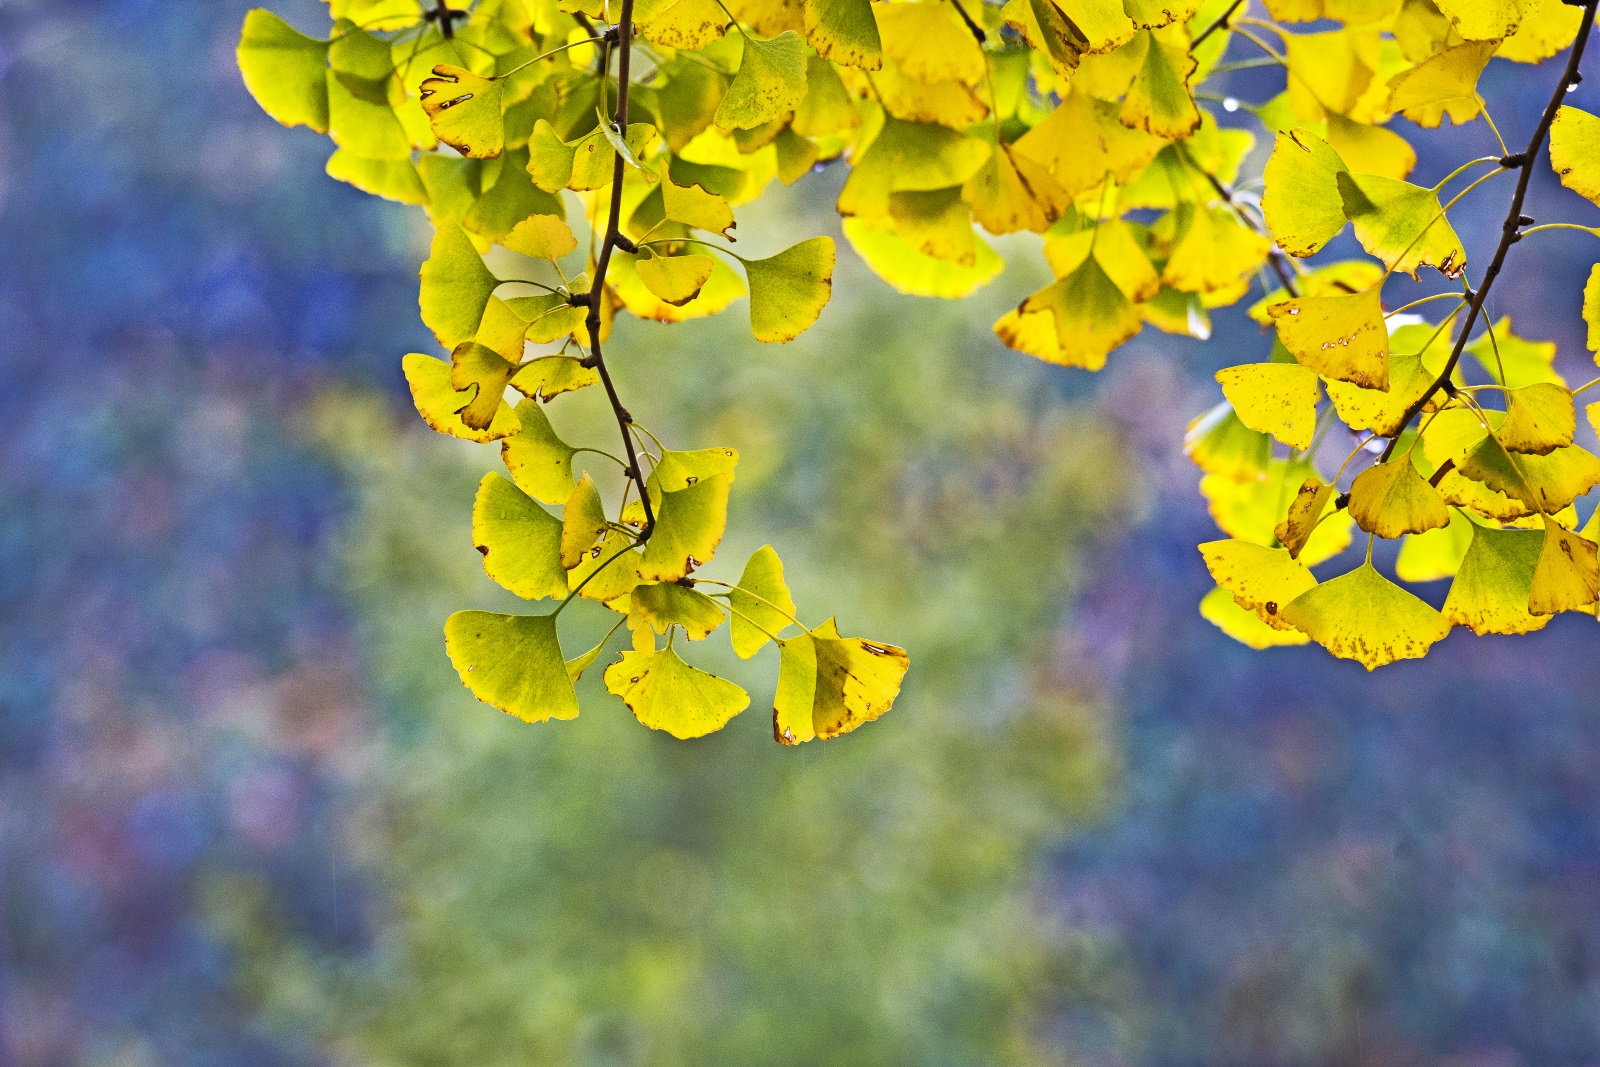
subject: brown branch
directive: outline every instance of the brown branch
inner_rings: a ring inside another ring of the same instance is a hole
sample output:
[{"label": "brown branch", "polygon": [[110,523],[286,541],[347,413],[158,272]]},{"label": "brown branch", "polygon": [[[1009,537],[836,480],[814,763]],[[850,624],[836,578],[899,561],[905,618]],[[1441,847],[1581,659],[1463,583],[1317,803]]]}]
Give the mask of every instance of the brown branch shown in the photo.
[{"label": "brown branch", "polygon": [[[614,250],[627,239],[620,232],[620,219],[626,160],[621,152],[615,152],[613,176],[607,226],[596,262],[595,274],[588,294],[586,323],[590,341],[590,352],[584,363],[598,370],[606,391],[624,443],[628,464],[626,474],[638,487],[646,519],[637,539],[642,543],[650,537],[655,525],[655,518],[645,478],[631,433],[632,416],[622,405],[603,356],[601,341],[601,308],[609,263]],[[619,50],[619,90],[614,127],[625,143],[628,123],[633,0],[623,0],[616,30]]]},{"label": "brown branch", "polygon": [[1502,268],[1511,246],[1519,240],[1523,205],[1537,159],[1549,130],[1570,86],[1578,84],[1578,69],[1596,14],[1596,0],[1587,0],[1579,30],[1570,51],[1567,65],[1525,150],[1519,154],[1502,158],[1501,167],[1521,169],[1519,178],[1494,256],[1468,306],[1468,313],[1445,366],[1430,387],[1407,408],[1401,426],[1387,446],[1379,462],[1388,460],[1406,428],[1440,389],[1446,388],[1463,352],[1472,329]]},{"label": "brown branch", "polygon": [[1191,42],[1190,51],[1194,50],[1212,34],[1218,30],[1226,27],[1228,21],[1244,2],[1244,0],[1233,0],[1232,4],[1214,21]]},{"label": "brown branch", "polygon": [[979,26],[965,9],[960,0],[950,0],[970,32],[975,38],[980,48],[985,45],[987,38],[985,31]]}]

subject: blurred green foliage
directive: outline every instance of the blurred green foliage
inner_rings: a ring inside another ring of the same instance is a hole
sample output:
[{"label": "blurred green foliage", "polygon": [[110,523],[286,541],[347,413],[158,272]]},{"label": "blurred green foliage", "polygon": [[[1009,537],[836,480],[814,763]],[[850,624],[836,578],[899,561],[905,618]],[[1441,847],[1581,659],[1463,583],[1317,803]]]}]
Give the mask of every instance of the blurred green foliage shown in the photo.
[{"label": "blurred green foliage", "polygon": [[[369,1064],[1034,1064],[1055,1062],[1047,1030],[1071,1004],[1112,991],[1102,947],[1050,919],[1037,883],[1043,846],[1096,813],[1113,767],[1106,709],[1069,664],[1050,664],[1055,624],[1085,539],[1115,530],[1140,494],[1113,427],[1050,390],[1044,368],[1000,356],[979,315],[870,290],[868,300],[843,298],[810,336],[786,350],[759,348],[719,321],[620,332],[615,351],[650,354],[621,364],[637,419],[691,446],[713,438],[742,452],[736,507],[750,508],[781,550],[802,616],[819,601],[851,606],[841,623],[916,650],[906,695],[889,716],[841,742],[794,751],[770,744],[769,692],[720,734],[689,744],[641,729],[590,673],[579,719],[531,728],[470,699],[440,650],[438,630],[449,609],[514,604],[475,567],[466,508],[488,452],[441,438],[362,394],[327,394],[310,429],[337,451],[359,494],[343,563],[366,633],[369,679],[394,718],[348,820],[347,839],[377,901],[371,952],[353,962],[321,956],[295,939],[261,894],[235,876],[215,880],[212,913],[247,957],[250,988],[271,1025],[310,1033],[341,1062]],[[553,420],[610,416],[557,402]],[[596,638],[605,611],[576,603]],[[716,640],[710,668],[733,658]],[[735,559],[760,546],[727,544]]]}]

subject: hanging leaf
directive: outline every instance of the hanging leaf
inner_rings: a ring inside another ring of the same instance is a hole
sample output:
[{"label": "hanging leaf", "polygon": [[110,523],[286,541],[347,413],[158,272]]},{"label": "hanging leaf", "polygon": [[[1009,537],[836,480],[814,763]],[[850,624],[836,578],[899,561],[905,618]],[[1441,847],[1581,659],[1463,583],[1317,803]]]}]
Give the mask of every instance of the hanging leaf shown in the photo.
[{"label": "hanging leaf", "polygon": [[805,38],[821,58],[846,66],[878,71],[882,65],[882,47],[880,33],[869,0],[803,0]]},{"label": "hanging leaf", "polygon": [[1600,594],[1600,564],[1595,543],[1563,527],[1546,514],[1542,542],[1529,593],[1528,610],[1535,615],[1546,616],[1561,612],[1591,608]]},{"label": "hanging leaf", "polygon": [[1199,549],[1212,577],[1241,607],[1255,612],[1261,621],[1276,630],[1292,629],[1281,617],[1281,608],[1318,583],[1309,569],[1290,555],[1286,548],[1270,548],[1240,540],[1223,540],[1200,544]]},{"label": "hanging leaf", "polygon": [[1264,173],[1265,191],[1262,197],[1262,207],[1266,223],[1276,243],[1291,256],[1304,257],[1314,254],[1343,230],[1346,220],[1337,177],[1348,170],[1340,155],[1309,130],[1299,129],[1278,136]]},{"label": "hanging leaf", "polygon": [[413,352],[404,358],[402,366],[417,410],[427,424],[437,432],[479,443],[485,443],[514,435],[520,431],[520,423],[514,410],[501,399],[487,428],[478,429],[468,426],[459,413],[476,397],[472,390],[460,392],[452,388],[452,364]]},{"label": "hanging leaf", "polygon": [[1308,636],[1293,628],[1276,629],[1263,622],[1257,613],[1241,607],[1232,595],[1222,588],[1216,588],[1203,597],[1199,606],[1200,615],[1230,637],[1252,649],[1261,650],[1272,647],[1303,645],[1311,641]]},{"label": "hanging leaf", "polygon": [[451,616],[445,624],[446,650],[462,681],[479,700],[529,723],[573,719],[579,711],[576,695],[564,661],[553,616],[517,616],[465,610]]},{"label": "hanging leaf", "polygon": [[1458,277],[1466,264],[1466,251],[1444,214],[1435,191],[1377,175],[1344,173],[1337,177],[1346,215],[1351,219],[1357,238],[1368,252],[1380,258],[1388,269],[1405,272],[1415,278],[1418,267],[1432,265],[1451,278]]},{"label": "hanging leaf", "polygon": [[646,544],[640,566],[640,573],[646,581],[670,582],[686,576],[694,569],[711,561],[725,531],[728,495],[731,477],[720,475],[705,478],[682,490],[661,493],[654,532]]},{"label": "hanging leaf", "polygon": [[562,521],[551,515],[505,478],[491,471],[482,478],[473,509],[473,543],[484,557],[485,570],[491,579],[524,599],[565,598],[568,591],[567,575],[561,559]]},{"label": "hanging leaf", "polygon": [[1564,387],[1551,383],[1539,383],[1512,390],[1506,394],[1508,406],[1506,417],[1498,432],[1499,440],[1506,450],[1522,454],[1544,455],[1572,444],[1576,421],[1572,393]]},{"label": "hanging leaf", "polygon": [[1572,106],[1561,106],[1550,129],[1550,158],[1552,167],[1563,185],[1600,206],[1600,118]]},{"label": "hanging leaf", "polygon": [[1215,376],[1228,400],[1244,423],[1253,430],[1270,434],[1290,447],[1303,450],[1310,446],[1316,422],[1316,407],[1320,397],[1319,380],[1314,372],[1300,364],[1247,364],[1219,371]]},{"label": "hanging leaf", "polygon": [[758,341],[770,343],[787,343],[814,324],[830,297],[836,249],[831,238],[823,236],[803,241],[772,257],[743,262],[750,293],[750,312],[752,333]]},{"label": "hanging leaf", "polygon": [[1389,461],[1377,464],[1360,473],[1352,483],[1348,505],[1351,516],[1360,528],[1381,537],[1391,539],[1445,527],[1450,522],[1450,512],[1442,496],[1418,471],[1409,454],[1402,454]]},{"label": "hanging leaf", "polygon": [[840,636],[832,618],[811,631],[780,642],[780,675],[774,702],[774,737],[785,746],[838,736],[876,719],[891,708],[910,662],[903,648]]},{"label": "hanging leaf", "polygon": [[420,84],[419,98],[436,137],[469,158],[491,159],[499,156],[504,148],[504,126],[502,112],[502,83],[495,79],[482,77],[460,66],[441,64],[433,67],[433,76]]},{"label": "hanging leaf", "polygon": [[647,624],[656,634],[666,634],[671,626],[681,627],[690,640],[701,640],[720,627],[726,616],[722,609],[706,595],[676,583],[642,584],[632,591],[629,612],[629,623],[636,629]]},{"label": "hanging leaf", "polygon": [[1348,382],[1366,388],[1382,390],[1389,389],[1389,339],[1377,288],[1364,292],[1338,296],[1304,297],[1268,306],[1267,311],[1277,327],[1279,338],[1301,364],[1332,380]]},{"label": "hanging leaf", "polygon": [[542,503],[554,506],[566,503],[575,487],[572,471],[572,458],[576,451],[557,436],[544,411],[537,402],[526,400],[516,404],[515,413],[520,428],[518,434],[502,443],[502,459],[518,488]]},{"label": "hanging leaf", "polygon": [[749,696],[739,686],[686,664],[671,647],[651,652],[624,651],[620,661],[607,668],[604,676],[607,689],[624,701],[640,722],[651,728],[664,731],[679,739],[697,738],[718,730],[749,704]]},{"label": "hanging leaf", "polygon": [[329,107],[327,81],[329,43],[303,35],[278,16],[264,9],[255,9],[246,14],[237,54],[237,62],[247,88],[265,112],[284,126],[305,125],[319,133],[328,133]]},{"label": "hanging leaf", "polygon": [[431,329],[441,345],[452,349],[462,342],[473,338],[482,319],[485,307],[498,285],[498,279],[489,271],[471,240],[458,224],[439,225],[432,242],[429,257],[422,265],[419,301],[423,322]]},{"label": "hanging leaf", "polygon": [[1282,610],[1285,620],[1338,657],[1359,661],[1368,671],[1397,660],[1421,657],[1450,631],[1451,625],[1439,612],[1378,573],[1368,562],[1350,572],[1321,584],[1301,595]]},{"label": "hanging leaf", "polygon": [[563,219],[552,215],[535,214],[518,223],[500,242],[508,249],[521,255],[554,262],[566,256],[577,248],[577,240],[570,228]]},{"label": "hanging leaf", "polygon": [[711,256],[699,254],[676,256],[651,255],[639,257],[634,266],[639,278],[648,289],[663,301],[674,306],[682,306],[698,295],[712,274],[715,263]]},{"label": "hanging leaf", "polygon": [[1274,528],[1274,535],[1286,548],[1291,558],[1299,558],[1319,524],[1328,504],[1335,496],[1335,487],[1322,482],[1320,478],[1314,476],[1304,479],[1288,506],[1286,519]]},{"label": "hanging leaf", "polygon": [[715,123],[725,129],[750,129],[777,118],[794,109],[804,97],[807,88],[805,46],[799,34],[788,31],[766,42],[741,33],[742,57],[739,68],[716,113]]},{"label": "hanging leaf", "polygon": [[1519,634],[1540,630],[1548,621],[1548,617],[1529,613],[1530,593],[1544,535],[1538,531],[1501,530],[1470,523],[1470,544],[1461,560],[1443,609],[1446,619],[1453,624],[1467,626],[1476,634]]},{"label": "hanging leaf", "polygon": [[575,569],[583,562],[584,557],[608,531],[609,525],[597,487],[586,471],[575,485],[563,508],[559,541],[559,557],[562,568],[568,571]]},{"label": "hanging leaf", "polygon": [[783,566],[776,552],[769,546],[764,546],[751,556],[729,600],[732,609],[731,638],[734,651],[741,659],[749,659],[769,641],[791,624],[797,609],[784,579]]}]

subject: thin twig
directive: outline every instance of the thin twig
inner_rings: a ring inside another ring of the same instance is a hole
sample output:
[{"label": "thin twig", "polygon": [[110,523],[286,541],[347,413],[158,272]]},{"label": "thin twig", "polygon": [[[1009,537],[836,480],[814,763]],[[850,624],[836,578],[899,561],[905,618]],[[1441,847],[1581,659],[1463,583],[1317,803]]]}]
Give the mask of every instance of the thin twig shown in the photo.
[{"label": "thin twig", "polygon": [[1190,46],[1190,52],[1195,49],[1216,31],[1225,27],[1228,21],[1243,4],[1245,0],[1233,0],[1232,4],[1214,21],[1193,40]]},{"label": "thin twig", "polygon": [[[1224,183],[1209,171],[1199,165],[1186,151],[1186,159],[1192,167],[1204,175],[1217,194],[1228,206],[1237,218],[1255,233],[1271,240],[1270,235],[1235,202],[1236,191]],[[1274,243],[1269,252],[1268,261],[1287,293],[1292,297],[1298,297],[1300,292],[1287,264],[1287,257]]]},{"label": "thin twig", "polygon": [[965,9],[960,0],[951,0],[952,4],[981,48],[987,41],[986,33],[973,19]]},{"label": "thin twig", "polygon": [[1401,434],[1437,391],[1447,386],[1465,347],[1472,329],[1512,246],[1520,237],[1522,210],[1537,158],[1569,87],[1578,81],[1578,70],[1595,17],[1597,0],[1587,0],[1579,30],[1570,51],[1567,65],[1524,152],[1501,160],[1502,167],[1520,169],[1520,175],[1494,256],[1468,306],[1467,316],[1453,346],[1450,357],[1432,385],[1407,408],[1400,427],[1386,448],[1380,461],[1386,461],[1394,451]]}]

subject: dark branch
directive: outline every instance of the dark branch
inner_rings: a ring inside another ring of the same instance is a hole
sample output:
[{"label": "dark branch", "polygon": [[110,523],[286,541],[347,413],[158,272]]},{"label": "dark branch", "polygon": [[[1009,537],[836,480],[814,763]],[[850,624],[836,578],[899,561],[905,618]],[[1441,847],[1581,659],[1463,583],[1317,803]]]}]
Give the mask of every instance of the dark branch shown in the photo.
[{"label": "dark branch", "polygon": [[1192,52],[1212,34],[1218,30],[1226,27],[1228,21],[1243,4],[1245,0],[1233,0],[1232,4],[1214,21],[1201,32],[1192,42],[1190,46]]},{"label": "dark branch", "polygon": [[[603,356],[601,340],[601,305],[609,263],[614,250],[623,242],[632,245],[620,232],[620,218],[626,161],[619,151],[615,156],[607,226],[597,258],[594,277],[588,299],[586,323],[590,341],[590,354],[588,358],[599,372],[623,440],[628,464],[627,474],[637,485],[645,516],[638,538],[640,544],[650,537],[655,524],[655,517],[631,430],[632,417],[622,405]],[[618,135],[625,138],[628,123],[633,0],[622,0],[617,27],[619,93],[614,125]]]},{"label": "dark branch", "polygon": [[973,19],[965,9],[960,0],[951,0],[951,2],[974,37],[981,48],[986,43],[987,37],[985,32]]},{"label": "dark branch", "polygon": [[1519,227],[1524,202],[1538,155],[1570,86],[1577,84],[1579,67],[1595,18],[1597,0],[1586,0],[1581,24],[1570,51],[1566,67],[1525,150],[1501,161],[1502,167],[1520,169],[1518,182],[1504,222],[1495,254],[1468,306],[1468,312],[1445,365],[1433,383],[1406,411],[1400,427],[1382,454],[1380,462],[1389,459],[1406,428],[1437,392],[1447,386],[1464,350],[1472,329],[1503,266],[1510,249],[1520,237]]}]

